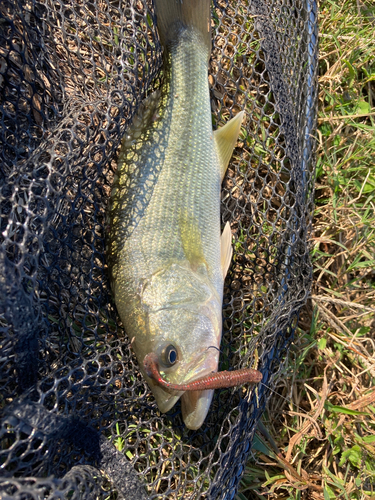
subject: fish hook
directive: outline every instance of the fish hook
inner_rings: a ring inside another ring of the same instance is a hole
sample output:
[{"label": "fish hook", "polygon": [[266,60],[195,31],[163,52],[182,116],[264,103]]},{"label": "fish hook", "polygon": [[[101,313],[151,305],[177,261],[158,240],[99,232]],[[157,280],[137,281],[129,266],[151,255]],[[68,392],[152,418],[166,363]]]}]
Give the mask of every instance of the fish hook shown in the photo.
[{"label": "fish hook", "polygon": [[210,346],[205,350],[211,349],[209,348],[214,348],[215,349],[219,352],[222,353],[222,351],[216,346]]}]

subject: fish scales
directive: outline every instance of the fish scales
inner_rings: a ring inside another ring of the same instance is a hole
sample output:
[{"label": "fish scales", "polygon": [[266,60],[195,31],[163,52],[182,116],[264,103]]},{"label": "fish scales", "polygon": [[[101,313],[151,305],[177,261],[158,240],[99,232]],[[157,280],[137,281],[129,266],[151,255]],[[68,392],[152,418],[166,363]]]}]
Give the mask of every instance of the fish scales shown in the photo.
[{"label": "fish scales", "polygon": [[[181,242],[180,225],[181,218],[191,217],[198,222],[202,235],[202,242],[206,257],[214,265],[220,257],[219,235],[220,171],[213,143],[210,106],[207,98],[208,92],[207,67],[205,63],[207,52],[202,45],[197,34],[190,30],[185,30],[178,45],[172,48],[169,58],[171,75],[168,89],[165,105],[165,119],[162,110],[160,119],[163,132],[167,137],[166,152],[161,172],[148,211],[137,232],[139,245],[145,250],[141,265],[154,269],[160,266],[173,255],[177,258],[185,258]],[[214,231],[205,231],[210,225]],[[153,148],[158,149],[159,145],[154,143]],[[215,273],[215,265],[209,268]],[[194,114],[190,110],[200,110]]]},{"label": "fish scales", "polygon": [[208,62],[210,53],[209,22],[209,2],[190,0],[193,7],[200,11],[191,17],[187,0],[182,7],[172,1],[156,0],[160,37],[165,45],[164,81],[160,91],[149,96],[141,107],[123,141],[109,207],[109,229],[107,253],[111,274],[111,283],[117,308],[138,359],[142,372],[152,390],[161,411],[168,411],[181,396],[184,424],[193,429],[198,428],[204,420],[212,398],[212,390],[176,394],[160,386],[145,373],[142,361],[149,352],[156,352],[162,372],[171,383],[181,384],[217,371],[221,329],[223,283],[231,253],[229,225],[224,242],[220,234],[220,198],[221,180],[239,132],[242,115],[233,119],[219,132],[213,133],[208,84]]}]

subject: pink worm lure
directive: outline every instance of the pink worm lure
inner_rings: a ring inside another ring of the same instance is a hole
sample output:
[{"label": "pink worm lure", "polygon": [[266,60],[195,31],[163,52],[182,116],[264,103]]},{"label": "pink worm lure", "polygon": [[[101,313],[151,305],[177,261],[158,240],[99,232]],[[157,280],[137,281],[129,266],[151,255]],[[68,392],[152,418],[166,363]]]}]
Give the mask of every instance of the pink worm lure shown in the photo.
[{"label": "pink worm lure", "polygon": [[148,376],[156,381],[162,386],[168,389],[178,391],[194,391],[212,389],[227,388],[245,384],[246,383],[259,383],[262,379],[262,374],[258,371],[254,369],[246,368],[233,371],[225,371],[213,373],[184,384],[178,384],[170,383],[163,379],[159,372],[157,355],[154,353],[150,353],[145,356],[143,363],[145,370]]}]

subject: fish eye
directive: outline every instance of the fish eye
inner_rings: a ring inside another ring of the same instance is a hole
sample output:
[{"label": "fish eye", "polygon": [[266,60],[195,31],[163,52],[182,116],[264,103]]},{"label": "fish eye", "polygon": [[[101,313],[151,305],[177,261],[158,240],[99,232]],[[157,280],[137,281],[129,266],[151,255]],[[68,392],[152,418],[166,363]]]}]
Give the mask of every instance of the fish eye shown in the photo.
[{"label": "fish eye", "polygon": [[161,354],[162,361],[164,365],[168,367],[172,366],[177,362],[178,356],[177,350],[174,345],[170,344],[163,349],[163,350]]}]

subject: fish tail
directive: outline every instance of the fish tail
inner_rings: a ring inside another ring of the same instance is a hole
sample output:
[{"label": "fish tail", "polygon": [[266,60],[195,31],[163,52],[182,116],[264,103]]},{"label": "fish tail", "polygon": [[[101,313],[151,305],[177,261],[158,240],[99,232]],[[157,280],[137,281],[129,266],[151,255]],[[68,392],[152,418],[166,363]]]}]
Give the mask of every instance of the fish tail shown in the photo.
[{"label": "fish tail", "polygon": [[181,25],[187,28],[192,27],[200,32],[209,51],[211,51],[210,18],[210,0],[155,0],[155,6],[157,18],[157,25],[161,42],[164,46],[176,40],[180,31]]}]

